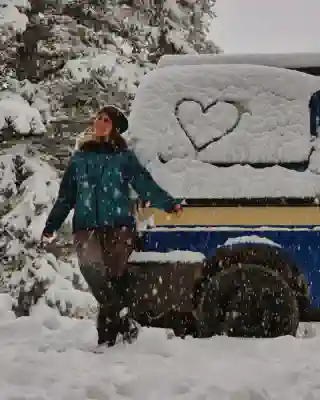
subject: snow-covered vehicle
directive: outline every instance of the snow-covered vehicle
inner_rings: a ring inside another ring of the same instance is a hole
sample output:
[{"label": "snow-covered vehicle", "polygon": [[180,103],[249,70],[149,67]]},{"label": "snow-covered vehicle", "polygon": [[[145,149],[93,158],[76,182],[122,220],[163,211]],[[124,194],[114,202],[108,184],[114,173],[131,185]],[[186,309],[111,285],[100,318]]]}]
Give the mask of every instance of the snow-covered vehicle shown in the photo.
[{"label": "snow-covered vehicle", "polygon": [[169,216],[151,207],[139,210],[139,218],[144,224],[141,234],[143,251],[132,258],[132,268],[138,279],[134,290],[139,294],[135,309],[136,316],[143,324],[172,327],[178,335],[192,334],[199,337],[206,337],[218,334],[253,337],[269,337],[296,333],[299,322],[318,319],[320,304],[320,252],[319,247],[320,141],[309,133],[309,101],[312,94],[320,89],[320,55],[291,55],[239,56],[215,55],[193,56],[168,56],[160,60],[159,67],[144,77],[137,92],[130,117],[130,139],[138,155],[159,183],[174,196],[185,200],[185,208],[182,216]]}]

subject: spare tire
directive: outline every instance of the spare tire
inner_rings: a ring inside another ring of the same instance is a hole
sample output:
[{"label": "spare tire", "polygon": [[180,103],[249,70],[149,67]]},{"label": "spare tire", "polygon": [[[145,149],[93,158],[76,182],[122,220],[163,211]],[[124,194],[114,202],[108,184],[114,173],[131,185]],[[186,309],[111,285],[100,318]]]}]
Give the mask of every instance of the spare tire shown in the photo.
[{"label": "spare tire", "polygon": [[287,252],[280,248],[266,244],[246,243],[240,243],[232,246],[226,246],[217,248],[215,256],[208,261],[205,273],[209,278],[218,273],[229,268],[234,265],[258,265],[278,273],[287,283],[295,293],[298,302],[300,315],[300,320],[307,320],[311,302],[308,290],[308,285],[302,272],[296,263]]},{"label": "spare tire", "polygon": [[208,280],[203,292],[200,307],[200,314],[201,318],[200,329],[202,337],[209,337],[216,334],[240,337],[262,338],[289,335],[295,336],[299,322],[299,310],[295,293],[277,272],[271,270],[258,265],[244,265],[240,266],[233,266],[226,270],[219,273],[214,277]]}]

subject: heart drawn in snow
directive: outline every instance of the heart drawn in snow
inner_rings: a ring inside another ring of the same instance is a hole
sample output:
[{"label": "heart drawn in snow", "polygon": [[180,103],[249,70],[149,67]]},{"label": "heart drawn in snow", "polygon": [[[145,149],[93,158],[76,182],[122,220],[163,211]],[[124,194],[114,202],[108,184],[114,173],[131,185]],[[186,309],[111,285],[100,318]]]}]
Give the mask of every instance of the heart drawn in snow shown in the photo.
[{"label": "heart drawn in snow", "polygon": [[182,99],[176,104],[175,113],[177,119],[182,129],[193,146],[198,153],[203,150],[213,143],[235,130],[239,123],[244,113],[251,113],[247,106],[238,101],[228,100],[216,100],[205,107],[199,100],[189,99]]}]

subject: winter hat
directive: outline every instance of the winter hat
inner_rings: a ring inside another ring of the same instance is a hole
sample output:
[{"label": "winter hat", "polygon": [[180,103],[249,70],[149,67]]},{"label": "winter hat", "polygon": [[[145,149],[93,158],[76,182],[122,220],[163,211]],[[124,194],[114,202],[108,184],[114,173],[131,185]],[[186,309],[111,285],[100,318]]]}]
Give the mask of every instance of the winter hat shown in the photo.
[{"label": "winter hat", "polygon": [[118,108],[112,105],[108,105],[103,107],[99,110],[98,114],[103,113],[105,113],[110,117],[112,121],[115,125],[119,133],[122,134],[128,129],[128,120],[123,111],[122,111]]}]

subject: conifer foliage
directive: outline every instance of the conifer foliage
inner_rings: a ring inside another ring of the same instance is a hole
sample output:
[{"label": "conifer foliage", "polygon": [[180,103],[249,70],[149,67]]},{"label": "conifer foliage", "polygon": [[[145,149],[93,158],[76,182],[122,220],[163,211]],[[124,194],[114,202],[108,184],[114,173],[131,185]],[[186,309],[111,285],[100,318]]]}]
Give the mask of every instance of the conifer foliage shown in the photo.
[{"label": "conifer foliage", "polygon": [[106,103],[112,103],[129,112],[136,89],[142,76],[153,68],[163,54],[217,52],[218,48],[207,37],[209,26],[213,17],[214,0],[0,0],[0,7],[0,287],[11,292],[16,299],[16,315],[27,315],[32,305],[41,298],[65,315],[89,315],[94,304],[93,298],[89,295],[73,254],[68,251],[70,240],[70,218],[63,227],[60,246],[50,250],[40,249],[38,243],[45,220],[57,194],[61,174],[69,157],[75,135],[83,129],[83,125],[96,109]]}]

